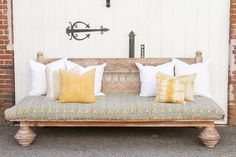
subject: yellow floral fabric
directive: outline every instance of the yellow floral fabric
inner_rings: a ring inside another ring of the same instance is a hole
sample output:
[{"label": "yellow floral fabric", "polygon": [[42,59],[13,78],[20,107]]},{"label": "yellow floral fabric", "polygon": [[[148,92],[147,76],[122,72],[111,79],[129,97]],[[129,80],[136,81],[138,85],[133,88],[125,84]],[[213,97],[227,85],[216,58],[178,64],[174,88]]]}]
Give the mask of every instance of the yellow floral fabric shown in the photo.
[{"label": "yellow floral fabric", "polygon": [[65,70],[60,70],[61,86],[60,92],[59,101],[63,103],[68,102],[74,102],[91,103],[95,102],[94,89],[94,83],[95,73],[95,69],[92,70],[87,72],[82,75],[76,75],[70,72],[64,71]]}]

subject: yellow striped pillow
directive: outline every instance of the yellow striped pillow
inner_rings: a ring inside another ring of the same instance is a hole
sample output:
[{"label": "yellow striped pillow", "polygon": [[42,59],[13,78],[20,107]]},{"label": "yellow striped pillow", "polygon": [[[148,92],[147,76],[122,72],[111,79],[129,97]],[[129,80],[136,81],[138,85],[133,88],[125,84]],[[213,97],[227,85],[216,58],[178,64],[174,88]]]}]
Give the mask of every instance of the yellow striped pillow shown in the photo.
[{"label": "yellow striped pillow", "polygon": [[157,75],[157,87],[156,102],[169,102],[185,104],[186,103],[185,100],[189,100],[193,101],[194,100],[193,91],[193,82],[196,76],[195,74],[191,75],[188,75],[173,77],[159,72]]},{"label": "yellow striped pillow", "polygon": [[95,69],[92,70],[87,72],[81,75],[76,75],[70,72],[64,71],[65,70],[60,70],[61,84],[60,94],[59,98],[60,102],[64,103],[65,102],[76,102],[87,103],[91,103],[96,101],[94,94],[94,85],[95,73]]},{"label": "yellow striped pillow", "polygon": [[185,100],[190,101],[195,101],[194,96],[194,82],[196,78],[196,74],[190,74],[192,75],[188,75],[178,76],[181,77],[184,79],[185,79]]}]

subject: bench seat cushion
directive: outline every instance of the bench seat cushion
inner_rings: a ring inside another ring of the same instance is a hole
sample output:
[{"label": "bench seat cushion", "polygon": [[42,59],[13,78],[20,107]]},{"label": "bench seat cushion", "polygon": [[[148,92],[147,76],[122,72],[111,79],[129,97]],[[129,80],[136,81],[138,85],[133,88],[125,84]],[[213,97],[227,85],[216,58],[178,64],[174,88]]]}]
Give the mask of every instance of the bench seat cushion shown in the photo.
[{"label": "bench seat cushion", "polygon": [[135,94],[108,94],[105,96],[101,96],[96,98],[96,103],[91,104],[73,103],[60,103],[59,101],[51,100],[43,96],[28,96],[26,97],[16,105],[10,108],[5,111],[5,115],[6,119],[11,121],[34,120],[79,120],[83,119],[90,120],[107,120],[111,119],[116,120],[173,120],[219,120],[224,118],[224,113],[220,106],[213,101],[209,98],[200,96],[195,96],[195,102],[188,102],[185,104],[161,103],[155,103],[155,97],[141,97]]}]

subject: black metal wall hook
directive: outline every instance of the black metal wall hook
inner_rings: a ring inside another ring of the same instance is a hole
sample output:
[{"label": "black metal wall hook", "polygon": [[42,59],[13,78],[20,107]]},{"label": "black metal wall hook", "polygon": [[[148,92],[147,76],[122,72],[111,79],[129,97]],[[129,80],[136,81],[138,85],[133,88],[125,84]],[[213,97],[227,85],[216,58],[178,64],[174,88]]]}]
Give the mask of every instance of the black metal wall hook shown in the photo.
[{"label": "black metal wall hook", "polygon": [[110,0],[106,0],[106,7],[109,8],[110,6]]},{"label": "black metal wall hook", "polygon": [[134,58],[135,57],[135,53],[134,55],[135,51],[135,36],[136,34],[132,31],[131,31],[128,36],[129,36],[129,58]]},{"label": "black metal wall hook", "polygon": [[[82,40],[86,39],[90,37],[90,34],[85,32],[101,32],[101,34],[102,34],[107,31],[109,31],[109,29],[107,28],[102,27],[104,26],[100,26],[100,29],[90,29],[90,25],[80,21],[78,21],[74,23],[69,22],[70,26],[67,27],[66,30],[67,35],[70,36],[70,40],[72,40],[72,38],[76,40]],[[78,36],[82,33],[87,33],[81,37]],[[80,26],[81,25],[85,28],[80,28]]]}]

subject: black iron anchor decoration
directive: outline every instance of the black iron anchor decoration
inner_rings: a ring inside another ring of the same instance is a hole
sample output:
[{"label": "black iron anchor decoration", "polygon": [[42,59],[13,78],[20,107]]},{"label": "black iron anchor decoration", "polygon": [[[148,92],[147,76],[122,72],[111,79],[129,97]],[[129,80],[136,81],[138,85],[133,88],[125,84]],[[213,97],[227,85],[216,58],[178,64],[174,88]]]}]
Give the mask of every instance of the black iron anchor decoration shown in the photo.
[{"label": "black iron anchor decoration", "polygon": [[[86,39],[90,37],[90,34],[88,33],[84,35],[86,36],[79,37],[79,34],[89,32],[101,32],[101,34],[102,34],[107,31],[109,31],[109,29],[107,28],[102,27],[104,26],[100,26],[100,29],[92,29],[91,30],[90,25],[80,21],[78,21],[74,23],[69,22],[70,26],[67,27],[66,30],[67,35],[70,36],[70,40],[72,40],[72,38],[76,40],[80,40],[79,41]],[[82,26],[86,28],[81,28],[78,26],[82,25]]]}]

